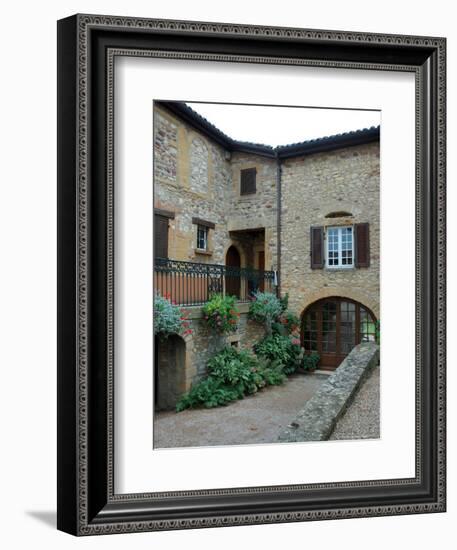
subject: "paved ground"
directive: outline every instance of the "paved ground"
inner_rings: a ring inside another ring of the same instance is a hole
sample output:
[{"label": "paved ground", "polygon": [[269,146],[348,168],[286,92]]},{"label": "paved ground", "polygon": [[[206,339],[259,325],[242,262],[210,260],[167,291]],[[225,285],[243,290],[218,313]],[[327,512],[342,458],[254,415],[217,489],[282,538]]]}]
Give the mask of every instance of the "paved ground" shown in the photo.
[{"label": "paved ground", "polygon": [[276,442],[281,429],[290,423],[299,411],[327,377],[327,375],[314,373],[303,375],[298,374],[290,376],[283,386],[271,386],[256,394],[235,402],[225,407],[188,410],[178,413],[173,411],[156,413],[154,425],[154,448],[229,445],[265,443]]},{"label": "paved ground", "polygon": [[380,394],[379,390],[380,378],[380,368],[376,367],[362,385],[351,404],[344,415],[338,422],[330,438],[332,440],[357,439],[372,439],[380,437]]}]

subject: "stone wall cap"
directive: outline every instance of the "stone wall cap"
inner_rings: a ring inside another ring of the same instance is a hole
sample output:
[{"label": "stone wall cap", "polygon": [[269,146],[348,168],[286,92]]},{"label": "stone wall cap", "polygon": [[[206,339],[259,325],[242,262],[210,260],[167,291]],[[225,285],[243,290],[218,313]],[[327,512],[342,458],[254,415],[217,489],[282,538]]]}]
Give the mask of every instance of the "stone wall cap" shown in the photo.
[{"label": "stone wall cap", "polygon": [[278,440],[284,442],[299,442],[328,440],[338,420],[348,407],[361,384],[373,367],[377,365],[379,360],[379,346],[372,342],[357,344],[331,376],[327,379],[290,424],[279,435]]}]

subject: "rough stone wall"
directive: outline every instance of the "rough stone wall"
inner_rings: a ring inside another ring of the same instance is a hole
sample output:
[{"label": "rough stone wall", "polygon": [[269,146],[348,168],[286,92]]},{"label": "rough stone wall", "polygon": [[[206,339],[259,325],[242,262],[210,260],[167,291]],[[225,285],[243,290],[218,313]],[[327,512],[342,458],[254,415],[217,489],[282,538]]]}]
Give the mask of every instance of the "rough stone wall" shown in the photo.
[{"label": "rough stone wall", "polygon": [[[188,125],[164,110],[156,106],[154,112],[154,207],[175,212],[175,219],[169,221],[169,257],[177,260],[192,261],[223,264],[225,251],[229,243],[227,228],[227,205],[231,182],[231,168],[224,149],[196,132]],[[216,228],[209,231],[209,250],[207,254],[196,251],[197,226],[191,222],[194,216],[216,224]]]},{"label": "rough stone wall", "polygon": [[173,410],[180,397],[190,390],[192,386],[207,375],[206,362],[216,353],[227,345],[235,345],[240,349],[252,350],[253,345],[265,336],[265,331],[264,327],[248,318],[248,304],[240,304],[238,308],[240,315],[238,327],[236,332],[225,336],[218,336],[202,322],[202,316],[201,307],[195,307],[187,308],[192,334],[184,337],[173,335],[163,340],[156,338],[154,343],[158,347],[157,380],[158,384],[157,401],[155,405],[157,410]]},{"label": "rough stone wall", "polygon": [[[289,308],[299,316],[308,305],[319,299],[335,295],[354,299],[369,308],[379,318],[379,142],[286,160],[282,162],[281,245],[281,294],[289,293]],[[161,107],[154,106],[154,207],[175,212],[175,218],[169,221],[169,258],[181,260],[224,264],[226,251],[234,243],[242,254],[242,266],[256,267],[256,250],[265,250],[265,269],[276,269],[278,265],[277,238],[277,160],[238,152],[231,154],[216,143]],[[311,225],[330,226],[354,224],[368,221],[370,229],[370,267],[346,269],[310,269],[310,229]],[[199,308],[191,308],[198,312],[191,318],[192,338],[186,338],[186,363],[185,388],[204,375],[207,359],[223,344],[206,331],[199,319]],[[264,335],[262,327],[248,320],[246,311],[241,314],[238,333],[230,337],[243,348],[249,348]],[[216,228],[209,231],[209,252],[203,253],[196,251],[197,226],[191,222],[194,216],[212,222]],[[240,170],[253,167],[257,169],[256,194],[240,196]],[[337,211],[351,212],[352,217],[327,219],[326,214]]]},{"label": "rough stone wall", "polygon": [[197,193],[206,194],[208,191],[208,149],[204,141],[198,137],[194,137],[191,143],[190,162],[191,172],[190,176],[191,190]]},{"label": "rough stone wall", "polygon": [[236,344],[239,349],[251,350],[253,345],[264,337],[265,333],[264,327],[248,318],[248,304],[239,304],[238,309],[240,312],[239,324],[236,332],[226,336],[218,336],[202,322],[201,307],[186,308],[189,313],[190,328],[193,330],[192,338],[188,341],[188,348],[193,357],[194,373],[190,383],[194,383],[206,375],[206,364],[212,355],[227,345]]},{"label": "rough stone wall", "polygon": [[[263,243],[253,242],[254,247],[265,249],[265,270],[277,266],[277,230],[276,161],[256,155],[236,153],[232,155],[216,143],[161,107],[155,106],[154,113],[154,207],[175,212],[175,219],[169,221],[169,258],[181,260],[224,264],[226,251],[231,244],[239,244],[242,255],[242,265],[256,267],[250,251],[245,252],[242,243],[243,235],[229,232],[265,228]],[[196,250],[196,238],[197,226],[192,223],[192,216],[216,223],[216,228],[209,231],[209,253],[205,254]],[[257,192],[251,195],[240,196],[240,169],[257,167]]]},{"label": "rough stone wall", "polygon": [[[277,169],[276,160],[267,158],[257,155],[235,152],[232,156],[231,162],[232,178],[230,205],[231,214],[228,223],[228,231],[233,231],[250,229],[265,228],[265,269],[277,268],[278,263],[277,258]],[[256,193],[251,195],[240,195],[240,170],[256,167]]]},{"label": "rough stone wall", "polygon": [[154,170],[157,181],[176,182],[177,172],[177,158],[178,132],[177,134],[178,125],[172,119],[162,116],[159,112],[155,112],[155,122],[154,145],[155,152],[154,159]]},{"label": "rough stone wall", "polygon": [[[288,160],[283,163],[282,173],[281,248],[281,294],[289,293],[289,306],[299,316],[308,305],[319,299],[331,296],[344,296],[358,301],[370,308],[378,318],[379,312],[380,227],[379,195],[380,175],[379,142],[375,142]],[[350,225],[363,222],[369,222],[370,256],[369,268],[333,269],[310,269],[310,226],[325,226]],[[330,219],[325,217],[329,212],[351,212],[351,217]]]}]

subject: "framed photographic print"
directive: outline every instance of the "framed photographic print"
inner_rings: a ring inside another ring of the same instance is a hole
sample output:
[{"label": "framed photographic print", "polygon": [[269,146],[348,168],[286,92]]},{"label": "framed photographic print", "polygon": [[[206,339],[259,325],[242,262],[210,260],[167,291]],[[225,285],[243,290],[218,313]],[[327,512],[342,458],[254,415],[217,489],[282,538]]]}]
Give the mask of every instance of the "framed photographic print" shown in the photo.
[{"label": "framed photographic print", "polygon": [[76,14],[58,22],[58,295],[58,529],[77,535],[86,535],[445,511],[445,38],[434,38]]}]

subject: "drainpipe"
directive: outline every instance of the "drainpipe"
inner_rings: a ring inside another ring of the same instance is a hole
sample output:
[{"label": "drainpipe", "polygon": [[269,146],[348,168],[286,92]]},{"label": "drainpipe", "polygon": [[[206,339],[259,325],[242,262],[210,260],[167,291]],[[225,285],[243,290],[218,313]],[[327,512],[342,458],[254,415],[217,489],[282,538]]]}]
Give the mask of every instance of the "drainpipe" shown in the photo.
[{"label": "drainpipe", "polygon": [[282,199],[281,180],[281,174],[282,170],[278,151],[276,151],[276,177],[277,199],[277,290],[277,296],[280,297],[281,285],[281,203]]}]

